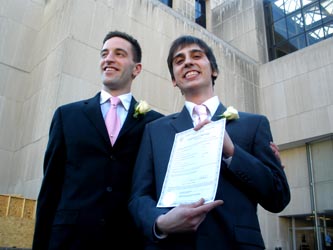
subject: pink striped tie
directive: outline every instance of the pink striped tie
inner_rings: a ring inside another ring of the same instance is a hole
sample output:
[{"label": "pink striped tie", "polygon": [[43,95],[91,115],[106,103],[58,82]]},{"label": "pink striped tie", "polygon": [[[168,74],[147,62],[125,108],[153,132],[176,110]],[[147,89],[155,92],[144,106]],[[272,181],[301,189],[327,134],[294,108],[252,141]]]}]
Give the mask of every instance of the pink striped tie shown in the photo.
[{"label": "pink striped tie", "polygon": [[117,114],[117,107],[120,102],[120,99],[117,97],[111,97],[110,100],[110,104],[111,102],[110,108],[106,116],[105,121],[109,136],[112,145],[114,145],[120,130],[120,119],[118,115]]},{"label": "pink striped tie", "polygon": [[200,122],[205,121],[203,120],[207,119],[207,109],[205,105],[196,105],[194,108],[193,114],[194,113],[198,115],[198,120],[194,123],[198,124]]}]

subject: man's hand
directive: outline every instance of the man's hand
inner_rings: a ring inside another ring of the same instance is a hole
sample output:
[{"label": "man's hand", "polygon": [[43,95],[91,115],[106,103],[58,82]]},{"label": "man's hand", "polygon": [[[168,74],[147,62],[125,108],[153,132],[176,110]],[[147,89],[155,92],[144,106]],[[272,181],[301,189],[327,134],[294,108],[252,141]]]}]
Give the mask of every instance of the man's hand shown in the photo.
[{"label": "man's hand", "polygon": [[282,162],[281,160],[278,146],[274,143],[272,142],[270,142],[270,146],[276,158],[280,161],[282,168],[285,168],[285,166]]},{"label": "man's hand", "polygon": [[[233,156],[234,152],[234,145],[226,130],[225,131],[223,146],[223,154],[227,157]],[[209,124],[211,121],[207,119],[197,124],[194,128],[195,131],[197,131],[199,130],[207,124]]]},{"label": "man's hand", "polygon": [[195,131],[197,131],[201,129],[202,127],[211,122],[210,120],[206,119],[203,121],[198,123],[194,128]]},{"label": "man's hand", "polygon": [[234,152],[234,145],[229,135],[227,134],[229,133],[225,130],[224,140],[223,145],[223,153],[225,157],[228,157],[233,156]]},{"label": "man's hand", "polygon": [[205,204],[204,203],[204,199],[201,198],[200,200],[192,204],[180,205],[172,209],[167,213],[162,215],[157,218],[156,223],[158,230],[165,234],[196,231],[199,226],[205,218],[207,213],[216,207],[223,204],[223,200],[218,200]]}]

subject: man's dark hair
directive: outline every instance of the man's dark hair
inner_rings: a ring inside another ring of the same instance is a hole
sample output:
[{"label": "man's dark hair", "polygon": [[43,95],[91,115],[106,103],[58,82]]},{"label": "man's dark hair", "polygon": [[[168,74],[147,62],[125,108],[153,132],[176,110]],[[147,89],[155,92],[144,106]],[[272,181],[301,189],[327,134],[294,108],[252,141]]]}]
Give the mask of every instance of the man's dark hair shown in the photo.
[{"label": "man's dark hair", "polygon": [[133,57],[134,62],[138,63],[141,62],[142,54],[141,48],[138,42],[135,38],[128,34],[124,32],[116,31],[110,31],[105,37],[103,41],[103,45],[108,40],[114,37],[119,37],[124,39],[131,43],[132,47]]},{"label": "man's dark hair", "polygon": [[[203,49],[210,63],[212,71],[219,72],[217,62],[212,50],[204,41],[199,38],[193,36],[185,35],[176,39],[172,44],[170,48],[167,60],[169,71],[171,75],[172,80],[175,80],[172,62],[173,64],[173,58],[176,51],[183,48],[188,45],[194,44],[198,45],[201,49]],[[214,86],[217,76],[212,76],[212,82],[213,86]]]}]

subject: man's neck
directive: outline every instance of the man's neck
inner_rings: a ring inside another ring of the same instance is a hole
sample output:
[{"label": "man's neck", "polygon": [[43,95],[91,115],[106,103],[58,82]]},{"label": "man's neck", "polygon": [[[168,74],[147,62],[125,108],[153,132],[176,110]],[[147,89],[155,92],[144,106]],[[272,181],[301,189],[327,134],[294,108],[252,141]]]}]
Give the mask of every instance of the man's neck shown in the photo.
[{"label": "man's neck", "polygon": [[188,95],[190,94],[185,95],[185,100],[193,103],[198,104],[198,105],[203,103],[214,96],[214,93],[210,93],[204,94],[200,93],[202,94],[194,95],[196,94]]}]

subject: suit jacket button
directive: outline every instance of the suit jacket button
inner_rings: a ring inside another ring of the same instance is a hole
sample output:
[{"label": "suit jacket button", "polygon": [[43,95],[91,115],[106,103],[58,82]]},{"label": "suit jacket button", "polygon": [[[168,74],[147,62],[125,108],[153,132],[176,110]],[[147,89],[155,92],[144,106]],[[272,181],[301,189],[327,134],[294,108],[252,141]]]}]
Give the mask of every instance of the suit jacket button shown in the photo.
[{"label": "suit jacket button", "polygon": [[106,188],[107,192],[112,192],[112,188],[113,187],[109,186]]},{"label": "suit jacket button", "polygon": [[99,224],[102,226],[104,226],[106,223],[105,219],[100,219]]}]

